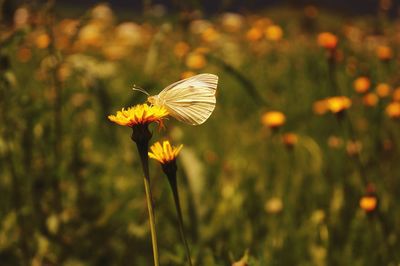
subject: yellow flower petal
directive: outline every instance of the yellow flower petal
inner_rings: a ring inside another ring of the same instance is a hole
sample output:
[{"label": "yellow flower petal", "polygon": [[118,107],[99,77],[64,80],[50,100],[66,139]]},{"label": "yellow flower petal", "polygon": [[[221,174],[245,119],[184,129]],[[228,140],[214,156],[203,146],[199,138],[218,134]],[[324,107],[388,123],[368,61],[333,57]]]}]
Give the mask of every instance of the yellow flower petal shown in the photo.
[{"label": "yellow flower petal", "polygon": [[183,146],[183,145],[176,147],[171,146],[170,142],[168,141],[164,141],[163,143],[157,142],[150,147],[151,152],[148,153],[149,158],[154,159],[158,161],[162,164],[165,164],[174,160],[175,160]]}]

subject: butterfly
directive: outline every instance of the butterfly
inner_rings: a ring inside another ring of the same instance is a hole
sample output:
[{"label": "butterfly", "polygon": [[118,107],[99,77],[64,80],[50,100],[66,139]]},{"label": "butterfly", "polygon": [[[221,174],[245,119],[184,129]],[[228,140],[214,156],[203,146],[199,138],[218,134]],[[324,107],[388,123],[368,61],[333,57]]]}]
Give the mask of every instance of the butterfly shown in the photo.
[{"label": "butterfly", "polygon": [[[148,101],[149,103],[156,106],[163,106],[168,110],[169,114],[178,120],[191,125],[199,125],[205,122],[210,116],[215,108],[216,103],[216,99],[215,95],[218,82],[218,76],[206,73],[204,74],[199,74],[176,82],[166,87],[158,95],[150,96],[149,94]],[[140,89],[134,88],[134,89],[138,90]]]}]

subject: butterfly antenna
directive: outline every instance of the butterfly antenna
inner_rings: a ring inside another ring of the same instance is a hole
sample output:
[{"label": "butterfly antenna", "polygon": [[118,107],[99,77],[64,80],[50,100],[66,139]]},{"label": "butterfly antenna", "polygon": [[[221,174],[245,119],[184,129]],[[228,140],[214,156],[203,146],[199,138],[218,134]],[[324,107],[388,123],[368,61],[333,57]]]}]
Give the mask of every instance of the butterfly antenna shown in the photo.
[{"label": "butterfly antenna", "polygon": [[147,95],[147,96],[151,96],[150,95],[148,92],[141,88],[135,85],[134,84],[132,90],[138,91],[143,93]]}]

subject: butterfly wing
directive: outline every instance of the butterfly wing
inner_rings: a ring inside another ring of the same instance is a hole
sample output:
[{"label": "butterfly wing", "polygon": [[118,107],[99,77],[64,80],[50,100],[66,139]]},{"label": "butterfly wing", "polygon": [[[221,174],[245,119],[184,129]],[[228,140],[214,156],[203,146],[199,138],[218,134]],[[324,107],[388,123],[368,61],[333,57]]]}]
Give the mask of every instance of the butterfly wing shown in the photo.
[{"label": "butterfly wing", "polygon": [[210,116],[215,108],[216,100],[215,96],[218,80],[218,76],[211,74],[200,74],[195,76],[173,83],[160,92],[158,96],[160,100],[172,116],[181,121],[191,125],[199,125],[205,122]]}]

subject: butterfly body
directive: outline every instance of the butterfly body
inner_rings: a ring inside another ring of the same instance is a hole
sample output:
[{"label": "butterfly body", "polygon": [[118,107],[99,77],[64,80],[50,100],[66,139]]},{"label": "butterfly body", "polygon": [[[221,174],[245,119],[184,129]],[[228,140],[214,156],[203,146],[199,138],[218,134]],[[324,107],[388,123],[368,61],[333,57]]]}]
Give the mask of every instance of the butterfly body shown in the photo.
[{"label": "butterfly body", "polygon": [[211,74],[200,74],[195,76],[182,80],[176,82],[168,86],[157,95],[148,97],[148,102],[154,105],[163,106],[167,109],[171,116],[175,117],[178,120],[191,125],[199,125],[205,122],[210,116],[215,108],[216,100],[215,95],[218,82],[218,76]]}]

